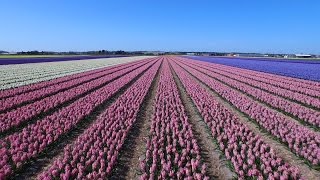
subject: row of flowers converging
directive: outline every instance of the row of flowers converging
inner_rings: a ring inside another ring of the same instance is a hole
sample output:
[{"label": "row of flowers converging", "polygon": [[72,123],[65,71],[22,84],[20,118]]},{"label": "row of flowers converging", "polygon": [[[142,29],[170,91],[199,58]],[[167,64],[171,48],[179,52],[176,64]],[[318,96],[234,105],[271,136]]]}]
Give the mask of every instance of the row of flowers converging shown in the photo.
[{"label": "row of flowers converging", "polygon": [[97,107],[111,97],[123,87],[133,80],[137,76],[142,73],[155,63],[156,60],[152,60],[147,63],[134,70],[107,84],[80,98],[72,103],[49,116],[47,116],[33,124],[27,126],[21,131],[8,136],[1,140],[1,161],[0,174],[4,177],[9,175],[23,166],[30,159],[35,157],[60,138],[64,134],[68,132],[88,115]]},{"label": "row of flowers converging", "polygon": [[[287,90],[275,87],[270,85],[268,88],[264,87],[261,82],[255,81],[248,78],[237,75],[233,75],[230,73],[226,73],[210,68],[206,68],[207,66],[200,62],[190,62],[185,65],[194,65],[200,71],[223,82],[228,85],[244,92],[249,95],[250,95],[264,103],[281,110],[296,117],[302,121],[307,123],[318,128],[320,127],[320,112],[316,110],[310,108],[304,105],[291,101],[285,98],[293,99],[302,103],[305,102],[309,102],[309,105],[313,103],[316,108],[320,107],[320,98],[312,97]],[[271,92],[275,92],[278,94],[286,94],[284,98],[277,95],[272,94]],[[258,86],[258,88],[252,86]]]},{"label": "row of flowers converging", "polygon": [[215,100],[213,96],[198,83],[184,70],[175,61],[172,65],[180,79],[187,92],[193,100],[207,125],[211,131],[212,136],[218,141],[219,147],[226,157],[226,158],[232,162],[234,168],[240,179],[244,179],[248,177],[255,177],[259,179],[263,179],[267,178],[269,179],[290,178],[296,179],[300,178],[298,170],[284,162],[281,158],[276,156],[273,150],[256,135],[245,125],[240,121],[238,117],[231,112],[221,104]]},{"label": "row of flowers converging", "polygon": [[256,122],[262,127],[266,129],[269,133],[276,137],[285,144],[295,153],[303,157],[313,165],[320,165],[320,138],[319,134],[281,115],[265,106],[260,104],[236,90],[231,88],[224,84],[218,81],[199,71],[198,70],[185,65],[180,62],[179,64],[193,75],[206,84],[216,92],[232,104],[241,111],[246,114],[252,119]]},{"label": "row of flowers converging", "polygon": [[[67,106],[25,127],[21,130],[0,140],[0,178],[8,177],[21,168],[31,159],[36,157],[65,134],[71,130],[97,107],[105,102],[134,79],[141,75],[115,102],[102,112],[89,128],[77,138],[75,142],[65,147],[62,154],[51,164],[49,169],[39,175],[38,179],[51,179],[58,178],[65,179],[76,178],[80,179],[87,178],[91,179],[106,178],[111,174],[123,144],[132,126],[136,121],[138,111],[151,85],[159,68],[160,74],[149,138],[146,144],[146,157],[140,161],[140,167],[142,172],[141,179],[176,178],[201,179],[208,179],[205,165],[201,160],[199,147],[193,134],[175,83],[169,66],[171,65],[182,83],[188,94],[192,99],[223,153],[232,164],[239,178],[255,177],[259,179],[301,178],[298,170],[285,162],[275,154],[272,148],[264,142],[245,125],[240,121],[238,117],[221,104],[205,89],[189,75],[191,74],[197,78],[259,124],[284,143],[294,152],[301,156],[314,165],[319,165],[320,159],[320,153],[319,149],[320,139],[318,135],[311,130],[278,114],[241,93],[237,89],[245,92],[262,101],[267,101],[260,96],[275,96],[270,93],[255,89],[248,85],[252,81],[247,78],[239,75],[241,71],[233,71],[208,65],[204,63],[191,62],[178,58],[155,58],[113,67],[90,71],[80,74],[63,77],[51,81],[34,84],[4,91],[0,100],[5,106],[0,109],[1,127],[1,133],[16,127],[38,115],[69,101],[75,101]],[[279,81],[270,80],[266,86],[258,85],[260,89],[266,87],[271,88],[285,86]],[[308,89],[307,81],[298,86]],[[293,87],[290,91],[301,91]],[[317,92],[317,88],[313,88],[311,92]],[[289,81],[293,83],[299,83],[293,80]],[[235,88],[229,88],[225,83]],[[302,89],[301,93],[307,95]]]},{"label": "row of flowers converging", "polygon": [[[0,114],[0,133],[7,131],[13,128],[18,126],[22,123],[26,122],[34,117],[40,116],[39,114],[47,112],[55,108],[64,103],[69,101],[98,88],[111,81],[124,75],[137,68],[147,63],[145,62],[141,62],[137,63],[131,63],[127,65],[123,65],[112,69],[107,68],[101,72],[96,73],[76,79],[61,83],[55,85],[21,94],[1,100],[0,101],[3,105],[1,110],[5,110],[12,107],[17,107],[14,109],[9,109],[9,111]],[[24,105],[19,107],[19,105],[29,101],[32,101],[36,99],[40,99],[39,100],[29,104]],[[51,92],[59,92],[57,93],[50,96]]]},{"label": "row of flowers converging", "polygon": [[70,75],[101,68],[114,65],[145,59],[146,57],[140,56],[142,57],[127,57],[113,58],[103,59],[81,60],[60,62],[38,63],[29,64],[9,65],[1,65],[0,72],[0,90],[2,90],[16,87],[35,83],[49,80]]}]

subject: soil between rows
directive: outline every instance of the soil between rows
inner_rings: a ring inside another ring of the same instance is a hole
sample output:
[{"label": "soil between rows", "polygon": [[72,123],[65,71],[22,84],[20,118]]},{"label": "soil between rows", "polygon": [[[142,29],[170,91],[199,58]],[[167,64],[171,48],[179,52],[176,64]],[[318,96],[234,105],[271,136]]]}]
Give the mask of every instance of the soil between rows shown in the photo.
[{"label": "soil between rows", "polygon": [[162,62],[158,69],[154,79],[152,82],[147,94],[145,97],[143,102],[139,110],[136,121],[131,128],[127,137],[119,153],[118,159],[116,164],[114,167],[109,179],[139,179],[140,173],[140,159],[138,158],[143,158],[145,154],[146,148],[146,144],[149,133],[152,116],[154,112],[154,102],[159,80],[160,76],[160,70],[162,67]]},{"label": "soil between rows", "polygon": [[291,165],[297,167],[305,179],[310,179],[314,180],[319,179],[320,175],[320,172],[310,168],[302,159],[298,157],[293,153],[283,144],[279,142],[271,135],[262,128],[260,128],[257,124],[252,121],[255,121],[251,119],[245,114],[232,105],[232,104],[222,97],[207,85],[180,66],[182,68],[189,73],[192,77],[194,79],[204,88],[208,90],[217,101],[222,104],[229,110],[236,115],[237,115],[241,122],[244,124],[252,131],[256,134],[267,144],[273,149],[275,150],[276,154]]},{"label": "soil between rows", "polygon": [[170,65],[171,71],[173,74],[174,79],[179,91],[180,96],[190,123],[192,128],[193,133],[197,141],[200,148],[200,154],[204,163],[207,165],[207,172],[210,179],[233,179],[237,175],[227,167],[225,163],[227,161],[215,142],[214,137],[210,133],[210,131],[204,121],[196,107],[193,102],[191,98],[186,91],[182,83],[176,73]]}]

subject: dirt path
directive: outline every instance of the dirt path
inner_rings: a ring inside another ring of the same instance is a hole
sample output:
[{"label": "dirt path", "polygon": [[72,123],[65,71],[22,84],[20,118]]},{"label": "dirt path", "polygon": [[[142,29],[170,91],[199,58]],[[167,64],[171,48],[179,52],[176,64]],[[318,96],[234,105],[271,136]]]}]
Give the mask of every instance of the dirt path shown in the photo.
[{"label": "dirt path", "polygon": [[207,172],[211,179],[232,179],[237,176],[227,167],[225,163],[226,159],[221,156],[222,154],[218,147],[214,141],[214,139],[210,133],[210,131],[201,116],[199,112],[195,106],[192,100],[188,95],[178,77],[172,68],[171,69],[175,81],[179,90],[180,95],[182,102],[185,107],[187,115],[188,115],[189,121],[192,126],[192,130],[198,143],[203,161],[207,166]]},{"label": "dirt path", "polygon": [[161,64],[154,79],[141,107],[140,108],[137,119],[129,133],[126,139],[123,147],[119,154],[118,162],[114,168],[114,170],[109,178],[110,179],[139,179],[140,173],[140,158],[143,158],[145,156],[146,146],[146,142],[149,135],[149,131],[152,117],[154,110],[154,102],[159,80],[160,76],[160,70],[163,66]]},{"label": "dirt path", "polygon": [[272,148],[273,148],[279,157],[280,157],[290,164],[298,168],[305,179],[319,179],[320,175],[320,172],[310,168],[309,166],[305,164],[304,160],[303,160],[298,157],[293,153],[284,145],[276,140],[275,139],[274,137],[264,130],[258,126],[258,125],[248,118],[248,116],[243,113],[236,108],[226,100],[219,95],[213,90],[208,86],[192,75],[190,74],[195,80],[199,82],[202,86],[203,87],[210,91],[211,95],[215,97],[217,101],[224,105],[227,108],[233,113],[237,115],[242,123],[248,126],[250,130],[251,130],[256,134],[260,136],[260,138]]},{"label": "dirt path", "polygon": [[63,150],[66,145],[71,144],[75,141],[77,137],[83,133],[97,118],[103,111],[107,108],[127,89],[147,71],[152,65],[145,70],[123,87],[107,100],[100,105],[95,108],[92,113],[91,113],[79,122],[75,127],[71,129],[65,134],[60,137],[57,141],[50,145],[41,153],[36,157],[32,159],[24,165],[21,169],[16,172],[14,177],[11,177],[11,179],[36,179],[37,175],[46,170],[50,165],[58,156],[63,154]]}]

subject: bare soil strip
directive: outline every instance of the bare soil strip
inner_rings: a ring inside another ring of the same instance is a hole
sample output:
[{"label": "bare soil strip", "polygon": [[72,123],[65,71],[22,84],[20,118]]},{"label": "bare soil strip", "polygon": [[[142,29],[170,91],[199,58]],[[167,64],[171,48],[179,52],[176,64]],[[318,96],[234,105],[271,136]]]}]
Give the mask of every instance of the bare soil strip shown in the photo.
[{"label": "bare soil strip", "polygon": [[[265,106],[279,115],[285,117],[285,118],[295,122],[296,123],[307,128],[311,131],[316,132],[314,133],[320,134],[320,129],[316,127],[311,125],[306,122],[295,117],[293,115],[283,111],[283,110],[276,108],[264,102],[263,102],[255,97],[242,91],[237,89],[222,81],[201,71],[202,70],[195,69],[196,70],[200,72],[217,81],[222,83],[230,88],[235,90],[259,104],[263,106]],[[185,64],[183,65],[186,65],[194,69],[193,67],[189,65]]]},{"label": "bare soil strip", "polygon": [[57,141],[50,145],[41,153],[36,157],[30,160],[30,161],[23,165],[23,167],[15,173],[15,175],[10,179],[35,179],[42,171],[46,170],[55,159],[57,157],[63,154],[63,150],[65,146],[74,142],[78,136],[82,134],[97,118],[103,111],[107,108],[122,94],[145,73],[148,69],[156,63],[153,63],[150,67],[145,70],[123,87],[106,101],[94,109],[92,113],[79,122],[75,127],[71,129],[65,134],[60,137]]},{"label": "bare soil strip", "polygon": [[[80,94],[73,98],[67,101],[66,101],[59,105],[53,108],[52,108],[45,112],[43,112],[32,118],[21,123],[20,124],[19,126],[15,127],[13,127],[1,133],[0,134],[0,139],[15,133],[20,132],[28,125],[31,124],[33,124],[47,116],[51,115],[60,109],[66,107],[71,104],[75,101],[82,97],[83,97],[112,82],[122,77],[120,76],[118,76],[113,79],[102,84],[84,93]],[[143,63],[142,65],[129,72],[131,72],[135,70],[144,65]]]},{"label": "bare soil strip", "polygon": [[139,158],[143,158],[145,156],[147,137],[148,139],[152,116],[154,112],[154,102],[159,80],[160,76],[160,70],[162,67],[162,63],[159,68],[147,94],[139,110],[136,122],[133,125],[126,139],[122,148],[119,153],[117,164],[114,166],[113,171],[108,179],[139,179],[140,171],[140,162]]},{"label": "bare soil strip", "polygon": [[227,167],[225,162],[227,161],[215,142],[214,143],[214,138],[210,133],[210,131],[193,102],[191,98],[184,89],[183,85],[171,66],[171,70],[175,81],[179,90],[180,96],[183,104],[186,110],[187,115],[189,119],[189,123],[192,125],[192,129],[201,151],[200,151],[203,162],[207,165],[207,172],[210,179],[233,179],[237,175]]},{"label": "bare soil strip", "polygon": [[277,154],[277,155],[290,164],[298,168],[302,175],[305,179],[315,179],[313,180],[319,179],[320,175],[320,172],[313,169],[308,166],[302,159],[298,157],[293,153],[283,144],[279,142],[271,135],[262,128],[261,128],[255,123],[246,115],[240,111],[225,99],[215,92],[215,91],[205,84],[191,74],[190,74],[195,80],[199,82],[202,86],[203,87],[210,91],[212,95],[216,98],[217,101],[221,103],[233,113],[237,115],[243,124],[247,125],[255,134],[259,135],[260,138],[272,148],[274,149]]}]

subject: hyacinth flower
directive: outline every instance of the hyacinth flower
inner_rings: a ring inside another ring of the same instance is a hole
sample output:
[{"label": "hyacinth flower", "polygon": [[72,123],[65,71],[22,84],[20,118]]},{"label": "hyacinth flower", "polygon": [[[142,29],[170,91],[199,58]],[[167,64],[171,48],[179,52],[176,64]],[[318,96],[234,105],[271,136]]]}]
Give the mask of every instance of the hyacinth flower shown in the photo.
[{"label": "hyacinth flower", "polygon": [[[147,58],[142,56],[143,57],[131,57],[115,58],[111,58],[107,61],[99,59],[95,60],[68,61],[64,62],[45,63],[23,64],[9,65],[1,67],[0,80],[0,98],[6,97],[9,95],[14,95],[11,93],[22,92],[24,91],[16,91],[16,89],[24,90],[20,87],[28,86],[32,87],[36,87],[32,85],[39,83],[46,82],[52,85],[59,80],[56,79],[64,78],[70,75],[73,75],[78,73],[82,73],[86,71],[103,68],[109,66],[140,60]],[[46,87],[45,85],[40,87]],[[9,89],[13,87],[14,89]],[[28,91],[28,89],[23,89]]]},{"label": "hyacinth flower", "polygon": [[129,132],[131,127],[135,123],[139,109],[145,97],[157,71],[161,64],[161,60],[157,60],[155,64],[149,69],[131,86],[109,107],[105,111],[101,113],[97,119],[84,133],[80,135],[74,143],[64,148],[63,154],[55,160],[47,170],[38,176],[38,179],[49,178],[63,178],[67,176],[71,178],[84,179],[105,179],[110,175],[117,160],[120,151]]},{"label": "hyacinth flower", "polygon": [[177,61],[172,60],[171,63],[173,68],[177,74],[187,92],[191,97],[205,121],[210,130],[214,138],[216,138],[220,149],[224,153],[226,157],[232,164],[236,173],[237,173],[239,179],[245,179],[249,177],[254,177],[258,179],[262,179],[271,178],[277,175],[282,178],[301,179],[298,169],[284,162],[281,158],[277,157],[273,150],[256,135],[245,125],[241,123],[237,116],[232,113],[221,104],[205,89],[193,79],[192,79],[190,75],[177,64]]},{"label": "hyacinth flower", "polygon": [[[42,152],[51,144],[61,137],[62,135],[70,130],[86,116],[90,114],[94,109],[96,107],[108,99],[122,87],[129,83],[134,78],[155,64],[158,60],[153,60],[148,63],[114,81],[86,96],[79,99],[68,106],[63,108],[49,116],[47,116],[43,119],[22,129],[22,131],[8,136],[3,140],[10,145],[10,149],[8,149],[8,155],[12,157],[13,166],[18,169],[31,158],[37,157],[38,154]],[[124,137],[119,136],[118,139],[122,139]],[[36,141],[38,145],[35,145]]]},{"label": "hyacinth flower", "polygon": [[[295,144],[300,144],[298,149],[291,149],[296,153],[304,158],[314,165],[318,165],[320,157],[318,155],[320,151],[319,143],[320,141],[320,136],[313,131],[285,117],[280,115],[268,108],[256,102],[248,97],[233,89],[227,86],[222,83],[211,78],[197,70],[181,64],[179,64],[223,97],[236,107],[246,114],[252,119],[256,121],[259,125],[266,129],[269,133],[273,135],[283,142],[289,147]],[[304,146],[316,153],[306,155],[302,153],[302,149]]]},{"label": "hyacinth flower", "polygon": [[176,85],[167,60],[165,60],[162,69],[161,68],[158,88],[156,92],[154,112],[151,123],[150,133],[150,137],[147,142],[145,159],[140,160],[140,166],[142,173],[140,179],[209,179],[206,175],[206,166],[201,162],[200,151],[191,129],[191,125],[190,125],[180,98],[177,86]]},{"label": "hyacinth flower", "polygon": [[[297,117],[302,121],[311,125],[318,127],[320,127],[320,113],[315,110],[302,105],[295,102],[290,101],[286,99],[272,94],[264,91],[258,88],[253,87],[241,82],[240,81],[244,78],[238,77],[232,79],[210,71],[199,66],[198,70],[215,78],[249,95],[250,95],[271,106],[279,109],[293,116]],[[309,105],[314,104],[312,105],[316,107],[320,107],[320,99],[313,97],[307,97],[296,95],[297,93],[292,92],[292,93],[285,91],[276,89],[271,91],[275,92],[285,94],[285,96],[292,96],[291,100],[292,99],[298,100],[302,102],[306,101],[310,102]],[[257,84],[256,82],[252,84]],[[296,98],[292,97],[295,96]]]}]

